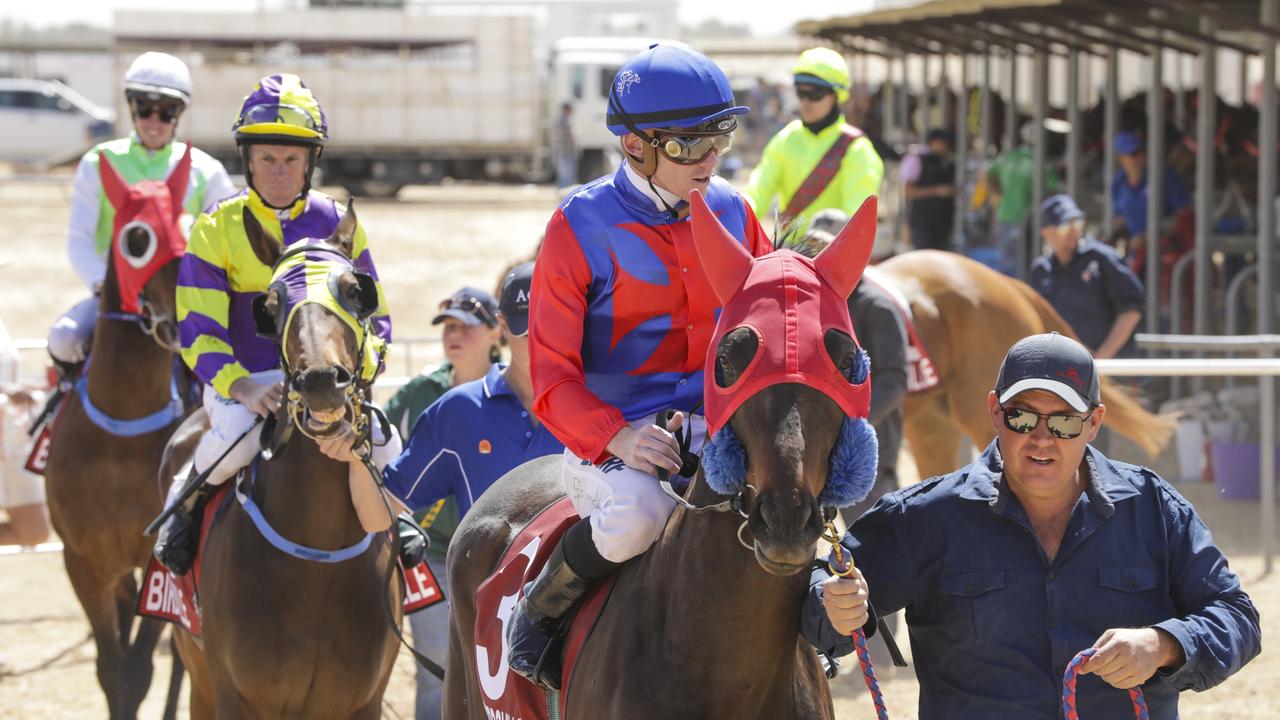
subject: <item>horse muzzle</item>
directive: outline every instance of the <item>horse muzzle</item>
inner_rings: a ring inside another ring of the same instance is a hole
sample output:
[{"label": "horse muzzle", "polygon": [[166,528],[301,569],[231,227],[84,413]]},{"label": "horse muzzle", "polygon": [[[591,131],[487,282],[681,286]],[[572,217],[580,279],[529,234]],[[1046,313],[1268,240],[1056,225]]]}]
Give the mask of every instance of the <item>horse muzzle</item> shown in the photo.
[{"label": "horse muzzle", "polygon": [[292,384],[298,394],[301,407],[300,419],[309,433],[320,436],[334,430],[351,415],[351,392],[353,388],[353,374],[339,365],[319,368],[313,368],[297,372],[292,380]]},{"label": "horse muzzle", "polygon": [[775,575],[783,576],[796,574],[808,568],[812,563],[817,542],[822,530],[821,511],[815,498],[793,489],[783,492],[764,492],[750,512],[747,524],[754,536],[753,548],[758,562],[764,570]]}]

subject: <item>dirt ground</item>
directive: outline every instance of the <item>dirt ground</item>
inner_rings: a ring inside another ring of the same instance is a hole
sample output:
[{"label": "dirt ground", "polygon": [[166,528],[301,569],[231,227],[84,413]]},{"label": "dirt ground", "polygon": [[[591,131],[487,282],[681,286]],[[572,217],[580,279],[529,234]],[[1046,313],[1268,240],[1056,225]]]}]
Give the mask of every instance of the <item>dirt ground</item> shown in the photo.
[{"label": "dirt ground", "polygon": [[[407,189],[398,201],[359,201],[358,212],[366,227],[391,307],[398,338],[430,338],[435,303],[462,284],[493,288],[503,267],[531,253],[555,204],[555,193],[545,187],[452,186]],[[58,552],[0,556],[0,718],[105,718],[105,705],[94,675],[94,653],[87,625],[67,581]],[[60,177],[44,182],[11,182],[0,178],[0,213],[10,229],[0,247],[0,316],[14,338],[42,338],[56,315],[86,293],[66,263],[64,248],[70,178]],[[1263,615],[1264,648],[1277,637],[1267,620],[1280,615],[1280,578],[1275,572],[1265,576],[1259,550],[1258,504],[1218,500],[1210,484],[1179,485],[1200,511]],[[1280,658],[1265,653],[1224,685],[1202,694],[1185,693],[1182,700],[1182,717],[1258,719],[1280,717],[1280,696],[1274,682],[1280,675]],[[879,670],[891,715],[896,720],[915,718],[917,687],[911,669],[896,670],[881,661]],[[838,717],[844,720],[875,717],[855,663],[849,662],[834,687]],[[402,651],[386,697],[385,717],[412,717],[413,675],[410,656]],[[405,374],[438,360],[438,346],[422,345],[410,353],[399,347],[391,360],[391,374]],[[167,642],[157,654],[156,678],[141,717],[159,718],[169,666]],[[24,365],[31,375],[40,371],[42,356],[29,352]],[[908,650],[905,630],[898,640]]]}]

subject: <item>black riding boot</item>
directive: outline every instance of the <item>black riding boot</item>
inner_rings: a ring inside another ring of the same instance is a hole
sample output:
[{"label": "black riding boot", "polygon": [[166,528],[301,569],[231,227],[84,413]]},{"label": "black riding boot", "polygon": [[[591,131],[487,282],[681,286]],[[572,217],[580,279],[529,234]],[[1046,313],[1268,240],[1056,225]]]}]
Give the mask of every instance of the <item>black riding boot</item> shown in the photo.
[{"label": "black riding boot", "polygon": [[[203,507],[209,496],[217,487],[204,483],[192,493],[170,517],[166,520],[158,531],[153,553],[157,560],[176,576],[184,575],[192,568],[198,548],[200,525]],[[200,476],[193,467],[183,487],[183,492]]]},{"label": "black riding boot", "polygon": [[508,661],[510,669],[534,683],[550,690],[559,690],[561,686],[562,623],[565,616],[577,601],[600,579],[612,573],[620,565],[601,557],[592,539],[588,519],[583,518],[567,532],[536,579],[526,586],[524,595],[512,616],[508,632]]},{"label": "black riding boot", "polygon": [[402,567],[407,570],[417,566],[425,560],[427,551],[430,546],[430,539],[426,532],[409,513],[400,513],[396,520],[396,531],[399,542],[399,557]]}]

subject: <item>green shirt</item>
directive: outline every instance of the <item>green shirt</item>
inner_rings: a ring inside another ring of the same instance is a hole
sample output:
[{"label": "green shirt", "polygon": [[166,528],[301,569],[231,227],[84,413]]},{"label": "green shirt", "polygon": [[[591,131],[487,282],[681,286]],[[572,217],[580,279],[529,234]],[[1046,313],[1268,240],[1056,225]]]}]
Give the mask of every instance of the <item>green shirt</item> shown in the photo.
[{"label": "green shirt", "polygon": [[[398,390],[385,407],[386,416],[397,428],[406,442],[416,421],[428,407],[451,388],[450,379],[453,370],[449,363],[445,363],[432,373],[415,377]],[[421,522],[425,516],[435,512],[435,517],[426,530],[431,542],[428,555],[442,561],[445,557],[450,541],[460,522],[456,499],[451,496],[443,500],[438,510],[434,504],[417,517]]]},{"label": "green shirt", "polygon": [[[1005,224],[1021,224],[1026,222],[1029,216],[1033,199],[1035,161],[1032,147],[1021,146],[999,156],[988,171],[988,176],[996,179],[1000,189],[1000,201],[996,214],[996,221]],[[1058,188],[1060,181],[1055,171],[1046,164],[1043,173],[1046,196]]]}]

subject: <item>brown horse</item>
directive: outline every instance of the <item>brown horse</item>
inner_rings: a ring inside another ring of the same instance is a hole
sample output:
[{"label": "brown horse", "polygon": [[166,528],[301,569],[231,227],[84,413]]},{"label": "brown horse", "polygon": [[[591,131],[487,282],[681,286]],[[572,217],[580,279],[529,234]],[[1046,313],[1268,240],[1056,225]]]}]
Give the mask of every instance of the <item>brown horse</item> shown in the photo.
[{"label": "brown horse", "polygon": [[[45,475],[51,520],[64,545],[64,561],[71,583],[91,625],[97,651],[97,677],[106,695],[110,718],[133,718],[151,683],[153,650],[164,624],[144,617],[131,641],[137,591],[134,570],[146,567],[153,543],[142,531],[162,507],[152,485],[167,438],[186,413],[180,398],[186,395],[186,379],[174,380],[174,359],[178,340],[174,312],[179,259],[186,244],[177,222],[187,187],[190,155],[178,164],[166,182],[146,181],[129,188],[103,155],[99,161],[104,191],[116,210],[115,228],[93,341],[93,355],[57,419]],[[180,681],[181,665],[176,666],[174,679]]]},{"label": "brown horse", "polygon": [[[1007,277],[979,263],[953,253],[926,250],[904,253],[876,266],[896,281],[908,300],[918,334],[937,369],[941,383],[931,390],[909,394],[904,402],[904,432],[922,479],[955,470],[962,434],[982,449],[994,438],[985,398],[993,386],[1003,357],[1011,344],[1031,334],[1055,331],[1074,337],[1071,329],[1042,296],[1025,283]],[[1173,432],[1173,420],[1149,413],[1133,397],[1104,378],[1102,384],[1102,399],[1107,408],[1108,426],[1153,455],[1163,447]]]},{"label": "brown horse", "polygon": [[[712,490],[703,468],[698,471],[685,497],[696,509],[678,506],[653,548],[621,569],[608,602],[576,660],[566,691],[567,718],[756,718],[778,720],[834,717],[828,686],[812,647],[799,636],[799,613],[823,520],[818,498],[827,490],[847,412],[827,391],[794,381],[739,380],[782,357],[781,347],[802,347],[801,355],[843,373],[857,356],[843,300],[865,266],[874,232],[874,201],[869,202],[835,242],[813,262],[821,276],[824,267],[841,267],[847,287],[826,280],[829,297],[796,310],[792,286],[757,279],[733,268],[727,246],[746,256],[695,195],[693,218],[698,254],[724,307],[716,332],[722,335],[704,370],[719,388],[752,388],[751,392],[724,391],[741,405],[722,405],[728,422],[712,438],[731,430],[745,452],[743,515],[708,510],[726,498]],[[559,457],[537,459],[514,469],[485,492],[463,520],[451,544],[447,570],[454,603],[443,715],[451,720],[486,718],[476,663],[476,591],[518,532],[549,504],[564,496]],[[825,319],[831,306],[844,311],[843,330],[828,324],[825,337],[753,330],[761,312],[795,321],[801,311]],[[788,262],[789,249],[755,262]],[[870,486],[874,457],[868,459],[866,487]],[[746,307],[753,312],[742,325],[736,320]],[[708,400],[708,424],[714,424],[712,401]]]},{"label": "brown horse", "polygon": [[[387,533],[366,534],[352,505],[347,464],[328,459],[310,439],[295,436],[257,464],[256,481],[245,490],[267,524],[288,541],[314,550],[288,553],[268,540],[247,512],[230,507],[209,531],[199,576],[202,637],[179,632],[178,648],[192,675],[191,718],[379,718],[382,698],[398,647],[392,624],[400,626],[402,588],[391,568],[393,550]],[[295,242],[285,253],[246,210],[243,221],[258,259],[275,267],[272,286],[265,295],[266,329],[285,329],[281,342],[289,401],[277,419],[281,427],[316,438],[336,430],[342,419],[355,419],[373,376],[365,373],[363,338],[372,333],[366,318],[378,307],[376,289],[353,271],[350,259],[356,224],[354,210],[347,213],[328,240]],[[332,306],[351,315],[346,321],[327,305],[289,297],[297,285],[281,280],[290,260],[329,265],[318,286],[309,285],[315,274],[305,273],[309,292],[336,292]],[[195,413],[177,432],[166,450],[162,481],[173,478],[209,423],[203,411]],[[331,563],[319,562],[314,555],[354,548],[351,559]],[[363,329],[358,334],[348,319]]]}]

